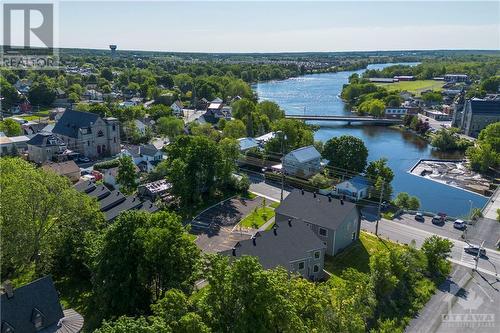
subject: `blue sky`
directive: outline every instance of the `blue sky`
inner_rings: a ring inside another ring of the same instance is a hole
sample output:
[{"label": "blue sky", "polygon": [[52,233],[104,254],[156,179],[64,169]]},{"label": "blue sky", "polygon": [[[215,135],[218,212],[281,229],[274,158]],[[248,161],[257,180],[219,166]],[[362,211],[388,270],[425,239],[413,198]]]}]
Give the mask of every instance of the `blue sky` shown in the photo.
[{"label": "blue sky", "polygon": [[93,1],[61,1],[59,5],[59,41],[61,47],[107,48],[110,43],[118,44],[119,49],[198,52],[272,52],[295,51],[335,51],[433,49],[500,49],[500,2],[458,1],[437,2],[433,1],[394,1],[390,2],[374,1],[301,1],[225,1],[221,2],[203,1],[199,2],[187,1],[178,2],[170,1],[113,1],[109,2]]}]

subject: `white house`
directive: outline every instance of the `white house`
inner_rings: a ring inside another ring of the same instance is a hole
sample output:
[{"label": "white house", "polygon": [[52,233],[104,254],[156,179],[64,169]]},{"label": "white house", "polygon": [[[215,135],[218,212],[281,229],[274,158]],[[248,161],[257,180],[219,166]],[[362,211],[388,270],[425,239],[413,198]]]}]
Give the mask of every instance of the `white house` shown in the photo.
[{"label": "white house", "polygon": [[294,150],[285,155],[283,162],[283,168],[285,173],[291,175],[303,178],[308,178],[317,173],[321,170],[321,154],[317,151],[315,147],[311,145]]},{"label": "white house", "polygon": [[342,182],[336,186],[336,193],[339,195],[344,195],[350,199],[359,200],[368,196],[369,189],[370,185],[369,181],[365,178],[361,176],[356,176],[348,180]]},{"label": "white house", "polygon": [[137,119],[135,119],[134,122],[136,127],[139,132],[143,137],[146,133],[146,130],[147,126],[141,121]]},{"label": "white house", "polygon": [[180,117],[178,116],[182,117],[184,115],[183,112],[183,104],[178,100],[177,100],[170,106],[172,110],[174,115]]},{"label": "white house", "polygon": [[164,154],[162,150],[157,148],[154,144],[147,144],[145,145],[130,145],[124,146],[120,154],[119,153],[120,157],[125,156],[131,157],[135,165],[138,166],[141,171],[146,172],[151,172],[156,166],[160,162],[164,159]]},{"label": "white house", "polygon": [[237,139],[240,147],[240,152],[244,152],[252,148],[260,147],[259,146],[259,142],[255,139],[250,137],[247,137],[243,138]]}]

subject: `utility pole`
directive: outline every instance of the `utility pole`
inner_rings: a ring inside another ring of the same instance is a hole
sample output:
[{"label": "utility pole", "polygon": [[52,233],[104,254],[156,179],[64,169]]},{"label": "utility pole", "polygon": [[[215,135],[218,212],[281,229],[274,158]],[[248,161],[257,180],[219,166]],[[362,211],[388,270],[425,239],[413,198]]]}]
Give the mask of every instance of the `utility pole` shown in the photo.
[{"label": "utility pole", "polygon": [[381,191],[380,195],[378,209],[378,214],[377,218],[375,231],[375,235],[378,236],[378,227],[381,215],[381,207],[383,198],[384,190],[385,181],[383,182],[382,183]]},{"label": "utility pole", "polygon": [[474,270],[477,271],[478,264],[481,253],[481,249],[482,251],[484,244],[484,240],[481,244],[481,246],[479,248],[478,253],[475,259],[475,266]]},{"label": "utility pole", "polygon": [[281,152],[282,156],[281,161],[282,159],[281,170],[281,190],[280,203],[283,202],[284,184],[284,145],[284,136],[282,136],[281,145]]}]

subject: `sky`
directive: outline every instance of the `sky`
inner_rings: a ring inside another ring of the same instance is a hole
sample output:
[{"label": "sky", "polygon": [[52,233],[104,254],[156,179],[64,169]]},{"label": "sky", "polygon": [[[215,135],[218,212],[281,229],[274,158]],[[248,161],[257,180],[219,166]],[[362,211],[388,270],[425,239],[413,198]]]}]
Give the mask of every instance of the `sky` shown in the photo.
[{"label": "sky", "polygon": [[65,47],[106,49],[109,44],[118,44],[118,49],[186,52],[267,52],[405,50],[434,49],[500,49],[500,1],[483,2],[479,1],[388,1],[221,1],[181,1],[77,1],[67,0],[59,2],[59,46]]}]

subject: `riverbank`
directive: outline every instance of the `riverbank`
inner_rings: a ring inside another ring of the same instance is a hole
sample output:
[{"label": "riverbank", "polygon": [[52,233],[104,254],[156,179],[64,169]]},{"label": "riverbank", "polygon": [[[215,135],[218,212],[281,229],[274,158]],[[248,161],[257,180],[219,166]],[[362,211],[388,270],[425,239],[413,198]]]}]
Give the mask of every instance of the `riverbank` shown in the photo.
[{"label": "riverbank", "polygon": [[[368,160],[372,161],[381,158],[387,158],[389,167],[393,170],[395,176],[392,183],[394,196],[400,192],[406,192],[420,199],[422,209],[429,211],[442,211],[454,216],[467,216],[470,205],[469,201],[473,202],[473,207],[482,208],[488,199],[478,194],[456,188],[421,177],[416,177],[408,172],[420,159],[463,159],[463,154],[437,152],[429,145],[427,141],[411,132],[402,129],[385,127],[352,125],[340,122],[320,122],[308,121],[309,124],[316,125],[318,129],[315,133],[315,140],[325,142],[333,137],[344,135],[352,135],[363,140],[369,152]],[[287,115],[328,115],[349,116],[353,115],[340,98],[343,85],[347,83],[349,76],[355,73],[362,74],[364,70],[319,74],[312,74],[286,80],[261,83],[253,87],[261,100],[271,100],[277,102]],[[380,69],[393,64],[368,65],[368,69]]]}]

